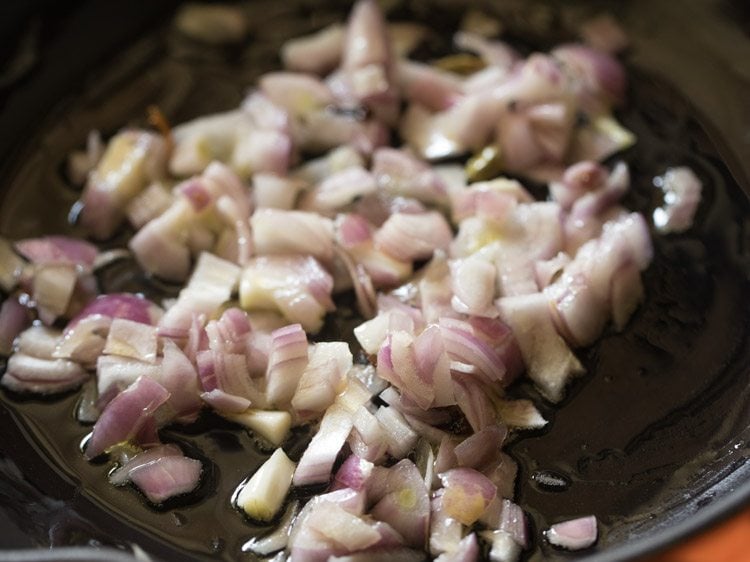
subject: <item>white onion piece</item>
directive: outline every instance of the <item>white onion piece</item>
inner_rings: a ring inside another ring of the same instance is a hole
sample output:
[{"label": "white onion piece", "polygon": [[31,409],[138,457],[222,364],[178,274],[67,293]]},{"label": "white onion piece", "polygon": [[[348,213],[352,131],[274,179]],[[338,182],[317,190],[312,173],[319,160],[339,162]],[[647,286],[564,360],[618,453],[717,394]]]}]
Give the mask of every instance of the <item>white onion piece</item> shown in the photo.
[{"label": "white onion piece", "polygon": [[327,482],[331,476],[333,465],[353,426],[352,415],[339,405],[333,404],[326,412],[321,421],[320,427],[303,454],[295,471],[293,483],[297,486]]},{"label": "white onion piece", "polygon": [[284,109],[291,115],[297,117],[322,108],[333,103],[333,95],[327,86],[317,78],[309,74],[290,72],[270,72],[263,75],[259,80],[259,87],[262,93],[274,104]]},{"label": "white onion piece", "polygon": [[246,483],[241,484],[235,502],[250,518],[262,521],[269,521],[278,513],[289,490],[296,464],[290,460],[281,448],[277,448],[274,452],[249,479]]},{"label": "white onion piece", "polygon": [[88,242],[65,236],[47,236],[39,238],[33,238],[20,240],[14,243],[15,250],[32,263],[41,265],[50,264],[62,264],[75,265],[87,268],[92,267],[99,253],[97,247]]},{"label": "white onion piece", "polygon": [[160,384],[149,378],[142,376],[124,391],[119,394],[106,406],[94,427],[84,453],[87,459],[92,459],[118,443],[134,440],[138,441],[150,436],[155,429],[154,415],[158,408],[168,400],[170,394]]},{"label": "white onion piece", "polygon": [[669,168],[664,175],[654,178],[653,184],[664,192],[664,205],[655,209],[653,213],[653,222],[658,231],[663,233],[684,232],[692,226],[694,216],[701,199],[702,183],[690,168],[685,167]]},{"label": "white onion piece", "polygon": [[352,365],[353,358],[348,346],[345,342],[320,342],[310,348],[307,366],[301,375],[298,384],[291,401],[291,405],[300,416],[308,416],[312,413],[322,412],[332,404],[337,395],[343,389],[346,374]]},{"label": "white onion piece", "polygon": [[283,443],[287,436],[291,427],[292,421],[291,415],[287,411],[264,410],[251,409],[238,414],[220,412],[224,417],[249,429],[266,440],[272,445],[278,447]]},{"label": "white onion piece", "polygon": [[489,559],[493,562],[517,562],[521,554],[521,546],[512,538],[510,534],[504,531],[484,531],[481,536],[491,545]]},{"label": "white onion piece", "polygon": [[182,456],[182,450],[176,445],[170,443],[165,445],[161,445],[139,452],[132,457],[124,461],[114,470],[108,474],[108,479],[111,484],[118,486],[123,485],[130,481],[130,473],[133,469],[148,463],[153,462],[165,456]]},{"label": "white onion piece", "polygon": [[63,392],[79,387],[90,375],[77,363],[61,359],[41,359],[16,352],[8,360],[5,373],[0,380],[1,385],[16,392],[25,393],[51,394]]},{"label": "white onion piece", "polygon": [[463,93],[461,79],[455,75],[426,64],[407,60],[400,60],[397,65],[399,85],[404,97],[408,100],[422,105],[434,111],[445,110],[455,103]]},{"label": "white onion piece", "polygon": [[482,469],[492,462],[497,462],[501,448],[508,432],[504,426],[500,425],[490,425],[464,439],[460,444],[456,445],[453,450],[457,462],[459,466],[464,467]]},{"label": "white onion piece", "polygon": [[378,498],[370,495],[370,499],[377,502],[371,511],[373,517],[387,523],[402,535],[406,544],[416,548],[423,549],[428,536],[429,528],[430,500],[421,475],[412,461],[404,459],[386,471],[386,484],[384,488],[382,497]]},{"label": "white onion piece", "polygon": [[365,407],[362,406],[352,414],[353,422],[353,429],[348,440],[349,445],[354,455],[358,456],[369,462],[375,463],[382,460],[388,448],[388,437],[383,427],[375,416]]},{"label": "white onion piece", "polygon": [[421,214],[412,214],[396,213],[390,216],[374,236],[375,246],[399,261],[409,261],[431,258],[434,251],[439,249],[446,250],[452,239],[452,234],[449,226],[442,214],[433,211]]},{"label": "white onion piece", "polygon": [[198,486],[203,466],[199,460],[177,455],[168,455],[136,467],[130,470],[129,476],[134,485],[139,488],[150,502],[154,504],[160,504],[173,497],[191,492]]},{"label": "white onion piece", "polygon": [[19,334],[15,346],[17,352],[33,357],[44,359],[54,359],[54,351],[61,335],[59,331],[54,329],[39,325],[33,325]]},{"label": "white onion piece", "polygon": [[340,60],[345,36],[344,26],[338,24],[332,24],[310,35],[289,40],[282,45],[281,52],[281,57],[285,67],[291,70],[306,72],[322,75],[334,68]]},{"label": "white onion piece", "polygon": [[293,209],[298,192],[306,185],[303,181],[268,173],[257,173],[253,175],[253,188],[252,195],[254,207],[258,209],[264,208],[287,209]]},{"label": "white onion piece", "polygon": [[198,375],[194,366],[179,347],[170,340],[164,340],[163,345],[163,358],[157,381],[170,393],[170,397],[165,406],[173,412],[167,417],[174,418],[179,422],[184,423],[194,422],[202,406],[200,395]]},{"label": "white onion piece", "polygon": [[105,239],[112,235],[121,222],[124,215],[124,207],[153,180],[158,179],[165,174],[166,154],[166,143],[161,136],[149,132],[134,130],[126,130],[116,135],[109,141],[107,148],[95,170],[90,174],[81,199],[83,208],[79,216],[80,223],[98,239]]},{"label": "white onion piece", "polygon": [[352,203],[358,198],[373,194],[377,188],[375,179],[371,173],[360,166],[351,166],[327,176],[303,196],[300,205],[300,209],[311,210],[323,214],[329,215],[341,208]]},{"label": "white onion piece", "polygon": [[469,257],[459,260],[454,260],[449,263],[451,271],[451,282],[454,294],[451,303],[454,309],[460,313],[484,316],[497,316],[497,310],[492,306],[495,295],[495,283],[496,269],[493,264],[480,258]]},{"label": "white onion piece", "polygon": [[159,322],[159,329],[176,330],[188,330],[192,321],[193,314],[204,314],[209,315],[230,298],[237,285],[241,270],[237,265],[217,257],[205,251],[200,256],[186,287],[181,290],[176,304],[169,309]]},{"label": "white onion piece", "polygon": [[266,377],[266,394],[269,402],[276,405],[285,404],[291,400],[301,377],[308,363],[308,345],[306,333],[299,324],[293,324],[273,331],[271,335],[272,340]]},{"label": "white onion piece", "polygon": [[244,397],[230,394],[217,388],[207,392],[202,392],[200,395],[201,400],[215,410],[228,414],[239,414],[244,412],[249,409],[252,404],[250,400]]},{"label": "white onion piece", "polygon": [[240,287],[240,305],[247,310],[273,310],[281,312],[289,322],[299,322],[307,332],[315,333],[322,327],[323,317],[326,312],[333,309],[333,304],[330,298],[333,282],[331,277],[312,256],[264,256],[251,259],[243,272]]},{"label": "white onion piece", "polygon": [[154,182],[131,200],[125,207],[125,213],[129,222],[134,228],[139,229],[147,223],[160,215],[167,210],[173,201],[173,196],[163,183],[159,182]]},{"label": "white onion piece", "polygon": [[443,205],[447,203],[447,187],[443,179],[436,171],[421,160],[407,151],[386,147],[378,149],[373,155],[372,172],[379,187],[390,195],[414,198],[422,202]]},{"label": "white onion piece", "polygon": [[526,365],[528,375],[535,383],[547,399],[556,402],[562,399],[564,388],[570,378],[584,373],[582,365],[556,331],[549,310],[549,302],[543,294],[536,294],[502,298],[497,302],[502,318],[511,328],[516,338]]},{"label": "white onion piece", "polygon": [[430,531],[429,546],[430,553],[434,556],[447,552],[452,552],[457,549],[463,535],[463,525],[456,519],[447,514],[443,506],[443,494],[439,493],[434,495],[431,501]]},{"label": "white onion piece", "polygon": [[551,544],[570,550],[578,550],[590,547],[597,541],[597,520],[595,516],[587,516],[554,524],[545,532],[545,536]]},{"label": "white onion piece", "polygon": [[365,549],[378,543],[381,538],[380,533],[374,528],[373,524],[367,522],[357,515],[351,513],[335,503],[323,501],[319,503],[307,518],[306,523],[310,528],[349,553]]},{"label": "white onion piece", "polygon": [[485,476],[472,468],[455,468],[438,475],[443,486],[442,502],[445,513],[466,525],[471,525],[479,519],[492,501],[496,497],[497,487]]},{"label": "white onion piece", "polygon": [[442,554],[435,559],[436,562],[475,562],[479,554],[479,546],[475,534],[471,533],[462,539],[455,550],[451,552],[447,552]]},{"label": "white onion piece", "polygon": [[149,363],[155,363],[157,355],[157,336],[155,327],[125,319],[115,318],[111,322],[103,354],[116,355],[135,359]]},{"label": "white onion piece", "polygon": [[251,219],[253,242],[256,252],[261,255],[270,254],[304,254],[311,255],[328,262],[333,258],[333,224],[330,220],[313,213],[298,211],[289,211],[270,209],[262,209],[255,212]]},{"label": "white onion piece", "polygon": [[34,273],[32,295],[42,321],[49,325],[58,317],[64,315],[70,303],[77,281],[78,277],[74,264],[49,264],[37,266]]},{"label": "white onion piece", "polygon": [[522,429],[537,429],[543,427],[548,423],[533,403],[530,400],[520,399],[518,400],[502,400],[497,403],[498,412],[500,417],[505,424],[513,428]]},{"label": "white onion piece", "polygon": [[388,443],[388,452],[395,458],[404,458],[414,447],[419,437],[410,426],[401,413],[394,408],[390,407],[379,407],[374,416],[378,419],[385,432]]}]

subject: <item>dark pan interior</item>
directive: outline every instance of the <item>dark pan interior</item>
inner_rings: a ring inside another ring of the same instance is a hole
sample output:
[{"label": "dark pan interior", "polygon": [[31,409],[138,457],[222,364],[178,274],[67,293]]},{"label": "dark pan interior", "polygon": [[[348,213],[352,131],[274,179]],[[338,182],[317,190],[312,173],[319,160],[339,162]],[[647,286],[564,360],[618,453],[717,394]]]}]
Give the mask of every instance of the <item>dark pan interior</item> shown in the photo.
[{"label": "dark pan interior", "polygon": [[[561,408],[542,405],[550,428],[515,438],[509,450],[521,463],[517,498],[530,515],[535,536],[551,522],[594,512],[602,522],[603,536],[585,560],[620,560],[655,551],[750,501],[750,290],[750,105],[746,100],[750,77],[750,38],[746,35],[748,15],[741,3],[701,1],[686,6],[666,0],[608,4],[507,1],[486,6],[501,13],[513,41],[527,48],[544,48],[569,37],[568,27],[591,10],[612,9],[629,29],[634,45],[627,58],[632,75],[631,100],[620,117],[638,135],[639,143],[626,154],[635,183],[627,205],[647,213],[655,204],[650,179],[672,165],[690,165],[704,181],[705,194],[695,229],[683,235],[655,238],[656,258],[646,274],[647,298],[623,334],[607,333],[598,344],[579,353],[590,373],[574,384]],[[63,172],[66,153],[81,146],[89,129],[98,128],[107,136],[125,124],[144,124],[144,107],[156,102],[173,122],[235,106],[256,76],[279,65],[274,55],[283,39],[337,19],[347,12],[346,2],[252,2],[256,20],[249,46],[226,50],[205,49],[179,37],[167,26],[173,2],[31,2],[0,16],[3,68],[19,71],[0,75],[0,234],[11,238],[72,231],[65,213],[79,194],[66,182]],[[261,462],[264,454],[247,434],[207,414],[195,428],[165,432],[203,462],[208,472],[196,496],[157,509],[147,507],[134,489],[114,489],[106,483],[106,465],[89,465],[78,452],[79,443],[89,430],[72,419],[78,393],[46,400],[1,393],[0,398],[0,527],[0,547],[109,545],[128,550],[135,544],[163,559],[251,559],[240,553],[242,544],[258,531],[229,508],[228,498],[235,484]],[[409,2],[409,13],[429,21],[438,33],[451,29],[460,10],[455,1]],[[111,290],[142,288],[159,295],[165,288],[150,285],[127,265],[109,270],[100,281]],[[541,470],[562,474],[571,484],[562,492],[538,487],[530,476]],[[528,560],[582,558],[537,545]],[[540,399],[528,385],[519,385],[512,392]],[[347,321],[337,319],[328,329],[347,333]],[[684,29],[695,30],[686,42]]]}]

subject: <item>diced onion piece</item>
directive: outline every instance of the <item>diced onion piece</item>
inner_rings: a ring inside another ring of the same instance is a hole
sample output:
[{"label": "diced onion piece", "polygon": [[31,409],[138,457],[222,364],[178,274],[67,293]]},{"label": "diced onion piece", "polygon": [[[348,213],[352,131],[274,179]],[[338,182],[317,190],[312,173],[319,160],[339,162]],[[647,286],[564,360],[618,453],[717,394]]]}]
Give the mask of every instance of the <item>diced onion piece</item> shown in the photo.
[{"label": "diced onion piece", "polygon": [[173,197],[167,188],[160,182],[154,182],[143,191],[132,199],[125,208],[125,212],[128,220],[134,228],[138,229],[144,226],[148,222],[162,214],[173,203]]},{"label": "diced onion piece", "polygon": [[471,525],[479,519],[496,496],[497,488],[486,476],[471,468],[455,468],[438,475],[444,488],[442,500],[444,509],[449,516],[456,519],[465,525]]},{"label": "diced onion piece", "polygon": [[290,460],[281,448],[278,448],[260,467],[241,488],[236,498],[236,505],[244,511],[251,518],[261,521],[269,521],[274,518],[280,509],[291,485],[293,474],[295,470],[295,463]]},{"label": "diced onion piece", "polygon": [[238,414],[222,414],[229,419],[249,429],[270,442],[273,446],[280,446],[286,438],[291,427],[291,415],[285,411],[261,410],[251,410]]},{"label": "diced onion piece", "polygon": [[272,209],[259,209],[252,215],[251,222],[254,248],[259,255],[273,254],[305,254],[314,256],[325,261],[330,261],[333,256],[333,224],[331,220],[312,213],[297,211],[288,211]]},{"label": "diced onion piece", "polygon": [[148,430],[150,425],[154,423],[154,414],[158,408],[168,400],[170,394],[162,386],[150,378],[142,376],[134,383],[124,391],[116,396],[106,407],[94,426],[91,437],[86,446],[85,455],[87,459],[92,459],[117,444],[134,439],[138,440],[142,431]]},{"label": "diced onion piece", "polygon": [[194,314],[200,314],[211,315],[220,305],[229,300],[238,283],[241,270],[237,265],[217,257],[207,252],[203,252],[198,259],[196,266],[186,287],[181,290],[176,304],[169,309],[159,323],[159,329],[173,330],[178,329],[187,331],[190,326]]},{"label": "diced onion piece", "polygon": [[337,404],[333,404],[326,412],[321,421],[320,428],[312,439],[300,460],[294,475],[294,485],[299,486],[327,482],[331,476],[333,465],[353,426],[353,422],[351,414]]},{"label": "diced onion piece", "polygon": [[308,363],[308,344],[306,335],[300,324],[293,324],[273,331],[271,335],[271,347],[266,375],[266,394],[270,403],[278,405],[288,403],[292,398],[302,375]]},{"label": "diced onion piece", "polygon": [[554,402],[561,400],[564,388],[570,378],[584,373],[582,365],[556,331],[551,319],[547,297],[541,294],[527,295],[501,298],[498,303],[502,318],[511,328],[517,340],[527,368],[528,375],[540,389],[545,397]]},{"label": "diced onion piece", "polygon": [[95,170],[90,174],[82,196],[83,208],[80,215],[80,223],[99,239],[104,239],[112,235],[122,220],[125,205],[144,189],[150,180],[158,179],[163,175],[166,157],[166,143],[162,137],[145,131],[127,130],[116,135],[109,142],[106,150]]},{"label": "diced onion piece", "polygon": [[396,213],[390,216],[374,236],[375,247],[379,249],[400,261],[409,261],[431,258],[434,252],[439,249],[446,250],[452,239],[452,234],[449,226],[442,214],[434,211],[420,214],[412,214]]},{"label": "diced onion piece", "polygon": [[103,353],[136,359],[150,363],[155,363],[157,355],[157,339],[156,328],[151,326],[125,319],[115,318],[111,323]]},{"label": "diced onion piece", "polygon": [[334,68],[340,59],[344,41],[345,32],[343,26],[339,24],[332,24],[310,35],[289,40],[281,47],[281,57],[286,68],[292,70],[315,73],[321,75]]},{"label": "diced onion piece", "polygon": [[51,324],[54,319],[65,314],[72,297],[78,278],[75,266],[68,264],[51,264],[37,266],[33,279],[33,297],[41,317],[46,324]]},{"label": "diced onion piece", "polygon": [[662,233],[683,232],[692,226],[694,216],[701,199],[702,183],[690,168],[685,167],[669,168],[664,175],[656,177],[653,182],[655,186],[664,192],[664,205],[655,209],[653,213],[653,221],[656,228]]},{"label": "diced onion piece", "polygon": [[597,530],[597,520],[595,516],[587,516],[554,524],[546,531],[545,536],[550,543],[556,546],[571,550],[578,550],[590,547],[596,542],[598,533]]},{"label": "diced onion piece", "polygon": [[89,269],[94,263],[99,253],[97,247],[88,242],[65,236],[44,236],[46,237],[25,239],[16,242],[14,246],[19,253],[34,264],[44,265],[49,264],[63,264],[74,265]]},{"label": "diced onion piece", "polygon": [[420,473],[412,461],[403,459],[385,472],[386,483],[382,497],[370,498],[378,502],[371,511],[372,516],[389,524],[402,535],[407,545],[421,549],[425,546],[429,529],[430,502],[427,489]]},{"label": "diced onion piece", "polygon": [[486,531],[482,533],[482,536],[491,546],[489,557],[492,562],[517,562],[520,557],[522,549],[520,545],[506,531]]},{"label": "diced onion piece", "polygon": [[333,309],[333,303],[329,297],[334,283],[329,273],[311,256],[264,256],[251,259],[243,272],[240,288],[240,303],[245,310],[269,310],[281,312],[289,322],[299,322],[307,332],[315,333],[322,327],[323,319],[326,312]]},{"label": "diced onion piece", "polygon": [[388,444],[388,452],[395,458],[404,458],[414,447],[418,439],[418,436],[401,414],[394,407],[381,407],[376,411],[375,416],[380,423],[385,432]]},{"label": "diced onion piece", "polygon": [[307,365],[300,379],[291,402],[292,407],[301,415],[322,411],[332,404],[337,394],[341,391],[345,381],[345,375],[352,366],[353,358],[347,342],[320,342],[311,347]]},{"label": "diced onion piece", "polygon": [[12,355],[8,360],[5,373],[0,380],[0,385],[16,392],[26,392],[44,394],[52,394],[66,391],[80,386],[90,375],[77,363],[61,359],[43,359],[30,356],[17,352]]},{"label": "diced onion piece", "polygon": [[511,427],[521,429],[537,429],[543,427],[548,423],[533,403],[530,400],[520,399],[518,400],[502,400],[497,403],[497,407],[500,417],[505,424]]},{"label": "diced onion piece", "polygon": [[448,553],[443,553],[435,559],[435,562],[475,562],[479,554],[479,546],[475,534],[471,533],[462,539],[458,545],[455,551]]}]

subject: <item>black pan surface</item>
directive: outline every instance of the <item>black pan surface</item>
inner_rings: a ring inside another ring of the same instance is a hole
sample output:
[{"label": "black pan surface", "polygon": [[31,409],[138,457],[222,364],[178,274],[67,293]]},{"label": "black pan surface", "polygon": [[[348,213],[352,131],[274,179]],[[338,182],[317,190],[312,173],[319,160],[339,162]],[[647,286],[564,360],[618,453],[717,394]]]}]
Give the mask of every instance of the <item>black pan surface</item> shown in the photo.
[{"label": "black pan surface", "polygon": [[[535,537],[553,521],[594,512],[604,531],[594,550],[573,556],[537,543],[528,560],[626,560],[667,545],[750,500],[750,215],[750,104],[745,97],[750,81],[750,39],[747,34],[748,11],[740,3],[701,1],[686,5],[664,1],[617,3],[546,3],[509,0],[486,8],[498,11],[509,28],[509,36],[519,47],[543,49],[571,36],[569,29],[583,16],[605,9],[615,12],[632,34],[633,46],[627,56],[632,80],[629,105],[620,113],[625,125],[638,133],[639,143],[622,156],[630,163],[635,186],[627,206],[648,213],[656,203],[650,181],[669,166],[689,164],[704,181],[705,193],[695,228],[683,235],[655,238],[656,258],[645,276],[647,298],[623,334],[606,333],[599,343],[579,353],[590,373],[572,386],[561,408],[543,404],[530,386],[521,384],[512,392],[537,399],[551,423],[545,430],[516,437],[509,451],[521,464],[517,498],[530,515]],[[0,18],[6,29],[0,80],[0,234],[12,238],[73,231],[65,214],[79,194],[64,178],[65,155],[83,144],[89,128],[99,128],[106,136],[126,124],[144,124],[144,107],[156,103],[174,123],[200,114],[235,107],[256,76],[279,65],[274,55],[283,39],[344,17],[346,2],[251,2],[255,22],[248,45],[232,49],[208,49],[179,37],[168,25],[174,2],[31,2]],[[78,392],[47,400],[1,392],[0,397],[0,547],[107,545],[126,551],[141,548],[161,559],[252,559],[241,551],[241,544],[264,529],[251,526],[228,507],[231,491],[266,455],[245,432],[206,414],[195,428],[166,430],[165,436],[205,462],[206,476],[195,497],[175,501],[157,509],[147,507],[134,489],[113,489],[105,480],[107,465],[89,465],[77,451],[81,440],[90,430],[72,419]],[[395,13],[429,21],[438,34],[447,37],[461,9],[456,2],[432,0],[394,8]],[[127,263],[107,271],[100,282],[110,290],[145,289],[159,295],[170,289],[150,284]],[[537,486],[532,475],[550,470],[571,482],[565,490],[551,491]],[[348,333],[347,320],[331,321],[330,333]]]}]

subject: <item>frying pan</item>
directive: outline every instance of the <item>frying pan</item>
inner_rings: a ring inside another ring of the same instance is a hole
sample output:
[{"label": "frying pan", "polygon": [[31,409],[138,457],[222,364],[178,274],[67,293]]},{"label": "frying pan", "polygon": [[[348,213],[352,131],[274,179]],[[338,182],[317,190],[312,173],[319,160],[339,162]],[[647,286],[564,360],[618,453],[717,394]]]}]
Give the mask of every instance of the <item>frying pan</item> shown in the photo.
[{"label": "frying pan", "polygon": [[[631,75],[631,100],[619,115],[640,141],[623,156],[630,163],[635,185],[627,206],[647,213],[655,205],[650,179],[673,165],[690,165],[704,182],[705,192],[695,227],[686,234],[655,238],[656,258],[645,276],[647,298],[622,334],[606,332],[599,343],[579,353],[589,374],[574,383],[561,407],[544,404],[527,383],[511,389],[516,395],[533,397],[551,422],[548,428],[516,437],[508,449],[520,462],[517,498],[530,515],[533,537],[553,521],[594,512],[600,519],[602,534],[596,547],[579,555],[556,551],[540,543],[525,556],[529,560],[625,561],[657,551],[750,503],[750,212],[750,36],[750,9],[744,2],[644,0],[621,3],[503,1],[473,3],[501,16],[510,39],[529,48],[545,48],[570,37],[576,21],[596,12],[612,11],[627,29],[633,45],[626,57]],[[178,36],[168,25],[177,1],[75,2],[38,1],[3,4],[0,10],[0,233],[11,238],[75,231],[66,221],[66,211],[79,194],[64,179],[65,154],[82,145],[91,127],[109,135],[125,124],[144,124],[144,107],[157,103],[173,122],[235,106],[256,76],[279,65],[274,55],[283,39],[343,18],[347,2],[253,2],[255,22],[247,46],[209,50]],[[72,421],[78,393],[46,399],[1,393],[0,404],[0,548],[50,547],[54,550],[5,551],[0,560],[132,560],[133,551],[163,560],[252,559],[240,551],[244,541],[266,529],[249,525],[230,509],[227,498],[235,484],[262,462],[262,454],[246,433],[207,414],[194,429],[167,431],[165,435],[204,462],[205,477],[195,497],[173,501],[158,509],[147,507],[134,489],[115,489],[106,482],[106,466],[86,463],[76,449],[88,429]],[[447,36],[463,6],[449,0],[386,3],[429,23],[436,34]],[[166,290],[149,286],[128,264],[108,270],[101,282],[111,290]],[[564,490],[543,488],[532,477],[542,470],[561,475],[568,483]],[[345,334],[351,327],[334,323],[331,329]]]}]

